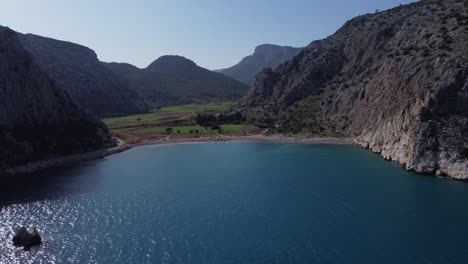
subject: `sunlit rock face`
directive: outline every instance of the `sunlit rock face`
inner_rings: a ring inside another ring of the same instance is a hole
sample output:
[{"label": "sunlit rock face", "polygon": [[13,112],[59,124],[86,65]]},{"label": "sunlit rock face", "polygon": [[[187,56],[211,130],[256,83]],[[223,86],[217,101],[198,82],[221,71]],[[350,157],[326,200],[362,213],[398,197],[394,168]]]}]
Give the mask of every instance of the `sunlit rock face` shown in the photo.
[{"label": "sunlit rock face", "polygon": [[434,173],[461,179],[468,179],[468,2],[458,0],[432,1],[428,0],[402,6],[379,13],[360,16],[349,21],[334,34],[324,40],[314,41],[292,60],[278,67],[275,71],[267,70],[260,73],[253,85],[241,101],[241,109],[259,126],[268,127],[281,132],[296,132],[318,134],[330,134],[350,136],[360,145],[379,153],[386,159],[398,161],[409,169],[425,173]]},{"label": "sunlit rock face", "polygon": [[274,69],[283,63],[291,59],[299,53],[302,48],[298,48],[286,46],[281,46],[269,44],[264,44],[256,47],[254,53],[244,58],[237,64],[229,68],[217,70],[219,72],[247,84],[252,84],[255,79],[255,77],[263,68],[270,68]]}]

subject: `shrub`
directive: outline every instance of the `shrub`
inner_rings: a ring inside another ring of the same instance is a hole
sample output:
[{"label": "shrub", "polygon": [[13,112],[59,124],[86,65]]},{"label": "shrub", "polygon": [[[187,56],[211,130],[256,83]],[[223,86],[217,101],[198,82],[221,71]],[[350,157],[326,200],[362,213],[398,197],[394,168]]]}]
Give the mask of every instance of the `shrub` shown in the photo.
[{"label": "shrub", "polygon": [[211,126],[210,129],[213,130],[221,130],[221,127],[217,124],[215,124]]}]

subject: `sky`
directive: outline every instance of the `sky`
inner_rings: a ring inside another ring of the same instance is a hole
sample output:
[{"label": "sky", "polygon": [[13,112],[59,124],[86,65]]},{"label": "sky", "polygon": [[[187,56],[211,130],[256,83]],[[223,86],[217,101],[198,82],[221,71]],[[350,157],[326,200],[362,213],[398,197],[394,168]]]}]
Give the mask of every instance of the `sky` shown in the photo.
[{"label": "sky", "polygon": [[323,38],[333,33],[346,21],[357,15],[375,12],[376,9],[384,10],[402,4],[413,2],[416,0],[132,0],[0,0],[0,25],[6,26],[23,33],[30,33],[73,42],[89,47],[96,51],[100,60],[110,62],[126,62],[143,68],[162,55],[182,55],[209,69],[218,69],[232,66],[251,53],[257,45],[266,43],[299,47],[308,45],[311,41]]}]

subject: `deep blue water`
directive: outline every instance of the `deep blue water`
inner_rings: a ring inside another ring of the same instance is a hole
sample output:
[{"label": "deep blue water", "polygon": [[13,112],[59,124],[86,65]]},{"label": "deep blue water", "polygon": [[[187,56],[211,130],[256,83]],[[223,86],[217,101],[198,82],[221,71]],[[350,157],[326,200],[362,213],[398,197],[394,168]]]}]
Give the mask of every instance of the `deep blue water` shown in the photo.
[{"label": "deep blue water", "polygon": [[[237,263],[468,263],[468,212],[466,204],[468,200],[468,184],[408,172],[370,152],[353,146],[244,143],[213,143],[140,147],[99,161],[90,162],[80,166],[51,171],[25,179],[22,186],[16,182],[2,183],[0,198],[0,263],[211,263],[216,264]],[[36,224],[43,235],[44,245],[26,252],[11,246],[12,229],[19,224]]]}]

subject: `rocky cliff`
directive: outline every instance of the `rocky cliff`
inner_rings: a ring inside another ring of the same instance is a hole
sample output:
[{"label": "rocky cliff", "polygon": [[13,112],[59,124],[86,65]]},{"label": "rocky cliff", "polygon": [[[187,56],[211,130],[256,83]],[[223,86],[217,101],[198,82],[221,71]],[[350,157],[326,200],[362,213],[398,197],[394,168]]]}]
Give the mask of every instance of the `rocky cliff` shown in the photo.
[{"label": "rocky cliff", "polygon": [[251,121],[280,132],[291,132],[324,135],[343,135],[352,137],[360,145],[378,153],[387,159],[399,162],[408,169],[426,173],[435,173],[468,180],[468,2],[460,0],[425,0],[386,11],[357,17],[349,21],[334,34],[324,40],[314,41],[292,60],[280,66],[275,70],[264,70],[257,77],[252,87],[241,101],[240,108],[249,115]]},{"label": "rocky cliff", "polygon": [[252,84],[255,79],[255,76],[264,68],[270,68],[275,69],[279,65],[291,59],[301,51],[301,48],[297,48],[285,46],[281,46],[269,44],[264,44],[256,47],[254,53],[244,58],[237,64],[229,68],[218,70],[216,71],[248,84]]},{"label": "rocky cliff", "polygon": [[95,52],[88,48],[77,44],[43,37],[30,34],[22,35],[21,33],[20,40],[24,46],[33,56],[35,60],[41,68],[53,78],[60,87],[68,92],[70,96],[82,106],[100,117],[108,117],[122,115],[127,115],[147,112],[147,108],[142,98],[134,91],[130,89],[125,81],[100,63]]},{"label": "rocky cliff", "polygon": [[180,56],[163,56],[152,62],[146,69],[140,69],[132,65],[123,63],[106,63],[105,65],[116,74],[125,78],[133,89],[144,97],[148,105],[155,107],[171,105],[194,103],[203,103],[224,101],[239,100],[248,88],[248,86],[227,76],[200,67],[190,60]]},{"label": "rocky cliff", "polygon": [[57,86],[55,81],[51,78],[37,65],[29,52],[25,50],[16,32],[4,27],[0,27],[0,174],[4,168],[28,162],[75,153],[98,149],[113,143],[106,127],[97,119],[81,108],[69,97],[67,93]]}]

